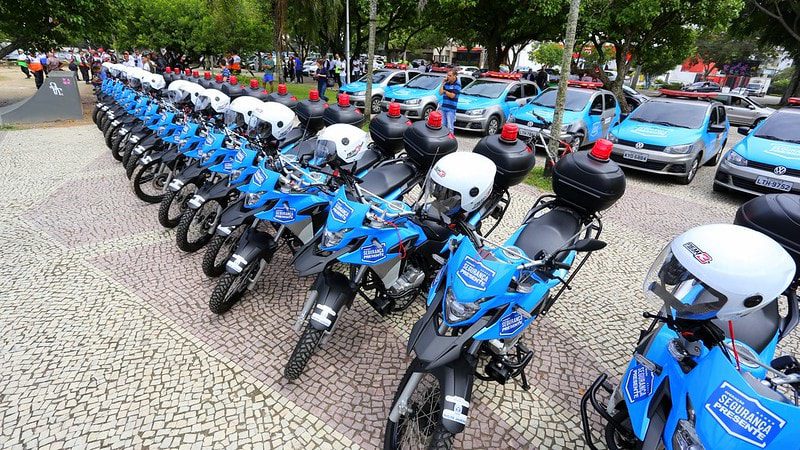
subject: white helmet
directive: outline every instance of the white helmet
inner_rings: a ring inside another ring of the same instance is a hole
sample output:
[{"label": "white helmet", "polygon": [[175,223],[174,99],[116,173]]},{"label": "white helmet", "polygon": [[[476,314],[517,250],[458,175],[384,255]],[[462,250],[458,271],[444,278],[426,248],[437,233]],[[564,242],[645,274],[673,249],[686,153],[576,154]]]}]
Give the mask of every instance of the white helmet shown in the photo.
[{"label": "white helmet", "polygon": [[268,132],[277,140],[283,139],[292,128],[295,118],[294,112],[289,108],[283,104],[272,102],[262,102],[262,105],[254,110],[253,115],[260,121],[259,126],[264,128],[260,133],[266,132],[266,125],[270,126]]},{"label": "white helmet", "polygon": [[170,83],[167,89],[167,97],[170,102],[176,103],[184,100],[188,98],[189,93],[183,89],[184,84],[189,83],[184,80],[175,80]]},{"label": "white helmet", "polygon": [[217,113],[223,113],[227,111],[230,105],[230,99],[227,95],[216,89],[205,89],[199,93],[194,103],[195,105],[195,111],[201,111],[210,108]]},{"label": "white helmet", "polygon": [[333,124],[320,132],[317,138],[317,142],[314,154],[314,159],[317,164],[325,164],[337,157],[346,164],[359,161],[368,147],[367,134],[361,129],[352,125],[346,124]]},{"label": "white helmet", "polygon": [[455,152],[445,156],[435,163],[429,174],[425,186],[425,191],[422,197],[428,211],[433,207],[441,216],[452,217],[461,211],[470,212],[476,210],[487,197],[491,194],[497,165],[488,158],[480,154],[467,152]]},{"label": "white helmet", "polygon": [[143,84],[146,84],[151,89],[156,90],[160,90],[165,87],[166,83],[162,75],[148,72],[148,75],[142,79]]},{"label": "white helmet", "polygon": [[651,267],[644,284],[646,297],[659,299],[675,317],[697,320],[719,319],[724,321],[733,320],[765,307],[783,293],[792,281],[795,271],[795,263],[783,247],[766,235],[741,226],[726,224],[713,224],[693,228],[676,237],[661,253]]},{"label": "white helmet", "polygon": [[259,120],[253,115],[255,110],[263,106],[265,103],[257,98],[250,96],[241,96],[232,100],[227,114],[226,115],[226,123],[231,123],[241,118],[242,122],[237,125],[249,128],[255,127]]},{"label": "white helmet", "polygon": [[185,80],[185,84],[181,84],[181,89],[187,93],[192,103],[196,103],[198,96],[206,89],[196,83]]}]

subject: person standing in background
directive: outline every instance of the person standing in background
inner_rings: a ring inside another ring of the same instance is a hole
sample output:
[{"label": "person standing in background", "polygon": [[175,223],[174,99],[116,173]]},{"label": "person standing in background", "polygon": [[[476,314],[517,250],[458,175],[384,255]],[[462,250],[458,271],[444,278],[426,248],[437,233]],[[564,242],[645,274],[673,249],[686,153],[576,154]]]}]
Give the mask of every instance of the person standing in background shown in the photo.
[{"label": "person standing in background", "polygon": [[535,81],[540,90],[544,90],[547,86],[549,77],[544,68],[545,67],[541,67],[536,76]]},{"label": "person standing in background", "polygon": [[269,93],[273,93],[274,83],[274,75],[275,61],[272,56],[272,52],[267,55],[267,59],[264,65],[264,74],[263,78],[265,91],[267,88],[267,84],[269,84]]},{"label": "person standing in background", "polygon": [[70,49],[69,53],[69,57],[68,66],[69,70],[72,71],[77,81],[81,81],[79,76],[78,71],[80,64],[80,59],[79,54],[75,53],[74,49]]},{"label": "person standing in background", "polygon": [[340,61],[340,71],[339,76],[340,80],[340,87],[345,85],[347,82],[348,65],[346,60],[343,56]]},{"label": "person standing in background", "polygon": [[327,84],[328,74],[322,59],[318,59],[317,62],[317,69],[315,77],[317,81],[317,89],[321,98],[327,102],[328,100],[325,94],[327,88]]},{"label": "person standing in background", "polygon": [[63,63],[59,59],[53,52],[49,52],[46,60],[47,72],[57,71],[61,69]]},{"label": "person standing in background", "polygon": [[25,52],[21,49],[19,49],[18,52],[19,53],[17,58],[18,64],[22,72],[22,73],[26,75],[26,79],[30,79],[31,75],[28,66],[28,57]]},{"label": "person standing in background", "polygon": [[139,68],[143,68],[142,56],[140,52],[140,50],[136,49],[134,51],[134,55],[132,56],[135,66]]},{"label": "person standing in background", "polygon": [[298,57],[299,58],[295,58],[295,65],[294,67],[296,75],[297,82],[301,84],[303,83],[303,69],[302,60]]},{"label": "person standing in background", "polygon": [[[231,57],[230,69],[233,75],[238,75],[241,73],[241,58],[235,51]],[[273,61],[273,65],[274,67],[274,63]]]},{"label": "person standing in background", "polygon": [[342,70],[342,64],[340,56],[336,54],[332,63],[333,66],[332,75],[339,88],[342,86],[341,81],[340,75]]},{"label": "person standing in background", "polygon": [[79,67],[83,80],[86,84],[90,84],[91,79],[90,78],[89,70],[91,61],[91,56],[86,50],[79,55],[80,63]]},{"label": "person standing in background", "polygon": [[455,69],[450,69],[447,73],[446,77],[441,86],[439,92],[443,96],[440,107],[443,117],[444,125],[449,129],[451,133],[454,133],[454,128],[455,118],[458,100],[461,90],[461,86],[457,77],[457,73]]},{"label": "person standing in background", "polygon": [[41,62],[39,58],[31,58],[28,63],[28,68],[33,74],[35,82],[36,88],[38,89],[42,86],[44,79],[44,66]]}]

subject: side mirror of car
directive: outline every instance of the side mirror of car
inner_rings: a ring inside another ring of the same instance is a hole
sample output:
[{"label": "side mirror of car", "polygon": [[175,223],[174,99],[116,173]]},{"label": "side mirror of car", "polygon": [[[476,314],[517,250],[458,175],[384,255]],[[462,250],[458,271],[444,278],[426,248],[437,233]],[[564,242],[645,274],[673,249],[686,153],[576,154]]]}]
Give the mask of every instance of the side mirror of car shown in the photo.
[{"label": "side mirror of car", "polygon": [[749,127],[741,126],[742,127],[738,127],[737,130],[738,134],[745,136],[746,136],[750,133],[751,129]]},{"label": "side mirror of car", "polygon": [[713,124],[708,126],[708,130],[709,132],[716,133],[720,133],[725,131],[725,125]]},{"label": "side mirror of car", "polygon": [[753,105],[748,103],[747,108],[751,110],[755,110],[757,108]]},{"label": "side mirror of car", "polygon": [[601,108],[594,108],[590,110],[589,114],[592,115],[602,115],[603,111]]},{"label": "side mirror of car", "polygon": [[506,98],[506,101],[515,101],[519,98],[517,96],[509,94]]}]

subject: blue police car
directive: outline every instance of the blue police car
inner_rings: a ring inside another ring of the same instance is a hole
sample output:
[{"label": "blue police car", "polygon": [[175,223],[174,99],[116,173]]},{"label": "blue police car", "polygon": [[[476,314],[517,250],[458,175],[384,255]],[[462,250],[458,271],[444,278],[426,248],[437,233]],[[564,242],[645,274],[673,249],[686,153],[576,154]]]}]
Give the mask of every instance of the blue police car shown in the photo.
[{"label": "blue police car", "polygon": [[457,105],[455,128],[462,130],[479,131],[486,135],[496,134],[509,116],[511,109],[522,105],[532,98],[539,94],[539,89],[534,83],[524,80],[520,80],[521,74],[490,72],[483,73],[477,80],[462,88]]},{"label": "blue police car", "polygon": [[[372,89],[370,105],[372,109],[372,113],[376,114],[380,112],[381,104],[386,87],[405,84],[419,74],[419,72],[406,70],[396,69],[394,65],[387,65],[388,69],[377,70],[373,72],[372,79]],[[367,76],[365,75],[358,80],[347,84],[341,87],[338,93],[345,93],[349,94],[351,102],[357,108],[364,109],[367,103],[365,98],[366,94],[366,86]]]},{"label": "blue police car", "polygon": [[[568,142],[576,150],[599,139],[608,136],[609,130],[620,122],[621,111],[616,98],[610,91],[599,88],[603,83],[580,82],[570,81],[567,90],[561,140]],[[557,89],[549,88],[525,105],[512,111],[513,118],[508,121],[518,124],[519,134],[525,137],[531,137],[541,130],[548,134],[550,125],[554,115]]]},{"label": "blue police car", "polygon": [[[396,102],[400,104],[402,113],[411,119],[427,119],[430,112],[437,109],[442,99],[439,89],[443,82],[447,69],[442,69],[418,75],[406,84],[397,86],[388,86],[384,92],[384,99],[381,103],[381,110],[387,111],[389,103]],[[466,75],[457,75],[462,88],[475,80],[473,77]]]},{"label": "blue police car", "polygon": [[704,165],[712,166],[716,164],[727,141],[729,124],[724,105],[711,99],[716,93],[696,93],[661,89],[661,96],[639,106],[620,124],[611,130],[609,139],[614,145],[611,157],[622,167],[676,177],[679,183],[688,184],[693,180],[699,168]]},{"label": "blue police car", "polygon": [[714,191],[734,190],[756,195],[777,192],[787,192],[800,193],[800,98],[791,98],[788,106],[778,110],[751,129],[747,127],[739,127],[738,132],[747,136],[726,153],[718,167],[713,186]]}]

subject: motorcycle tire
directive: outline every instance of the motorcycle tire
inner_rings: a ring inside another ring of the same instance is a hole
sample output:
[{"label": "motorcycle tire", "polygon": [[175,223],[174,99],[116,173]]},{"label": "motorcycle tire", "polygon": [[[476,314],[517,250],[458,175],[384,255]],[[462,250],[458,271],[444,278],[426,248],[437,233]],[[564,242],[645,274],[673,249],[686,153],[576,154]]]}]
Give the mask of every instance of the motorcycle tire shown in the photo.
[{"label": "motorcycle tire", "polygon": [[[209,302],[209,309],[212,313],[220,315],[226,313],[237,303],[242,299],[246,288],[241,285],[243,283],[250,283],[247,279],[251,274],[254,269],[257,270],[259,264],[250,264],[241,272],[237,274],[226,273],[221,276],[211,295]],[[235,291],[231,292],[232,288]]]},{"label": "motorcycle tire", "polygon": [[606,442],[609,450],[641,450],[643,444],[635,438],[632,430],[628,433],[621,433],[614,424],[617,423],[622,424],[622,426],[630,426],[630,420],[627,408],[624,406],[611,417],[615,420],[606,424],[604,429]]},{"label": "motorcycle tire", "polygon": [[[159,174],[156,172],[161,162],[157,161],[153,161],[143,166],[135,165],[133,173],[131,177],[132,188],[136,196],[145,202],[154,204],[162,201],[165,195],[163,191],[167,177],[166,173]],[[152,185],[154,192],[145,192],[144,186]]]},{"label": "motorcycle tire", "polygon": [[111,148],[112,154],[117,155],[115,157],[116,159],[118,155],[120,162],[124,160],[124,152],[123,154],[124,147],[121,146],[122,143],[127,140],[128,133],[124,135],[117,133],[112,136],[111,143]]},{"label": "motorcycle tire", "polygon": [[108,116],[106,116],[101,128],[101,130],[104,134],[104,136],[106,132],[113,122],[113,120],[117,120],[116,119],[112,119]]},{"label": "motorcycle tire", "polygon": [[[117,134],[118,129],[123,125],[120,122],[119,124],[110,126],[105,130],[104,135],[105,141],[108,148],[111,150],[113,155],[114,153],[112,146],[113,139]],[[118,160],[121,160],[121,154],[120,156]],[[114,159],[117,159],[116,155]]]},{"label": "motorcycle tire", "polygon": [[[226,262],[234,252],[236,248],[236,243],[246,227],[243,225],[236,228],[228,236],[215,235],[207,245],[202,264],[202,269],[204,274],[209,277],[214,278],[221,276],[225,271]],[[225,248],[228,243],[232,244]]]},{"label": "motorcycle tire", "polygon": [[98,117],[97,122],[96,124],[98,129],[102,131],[102,126],[107,117],[106,111],[102,111],[98,113]]},{"label": "motorcycle tire", "polygon": [[[452,450],[455,435],[446,430],[440,420],[434,426],[426,450]],[[400,448],[400,439],[399,432],[400,424],[387,419],[387,425],[384,434],[384,450],[396,450]],[[405,389],[414,371],[409,367],[400,382],[396,391],[392,404],[392,409],[399,398],[401,394]],[[431,414],[431,416],[437,416],[441,419],[441,413],[437,414]],[[442,402],[431,402],[438,406]],[[435,378],[431,373],[426,375]]]},{"label": "motorcycle tire", "polygon": [[98,115],[100,111],[100,109],[96,104],[92,112],[92,118],[93,122],[97,125],[98,121]]},{"label": "motorcycle tire", "polygon": [[[179,190],[166,192],[162,200],[158,214],[159,223],[166,228],[174,228],[179,224],[182,213],[186,207],[186,203],[197,189],[195,183],[188,183]],[[175,206],[177,206],[177,214],[170,214]],[[190,187],[194,188],[191,193],[183,191]]]},{"label": "motorcycle tire", "polygon": [[134,171],[138,165],[139,161],[144,155],[146,153],[143,153],[135,156],[131,154],[128,158],[127,164],[125,163],[123,158],[123,162],[125,165],[126,176],[131,180],[134,172]]},{"label": "motorcycle tire", "polygon": [[[201,205],[199,209],[188,209],[184,210],[181,216],[179,224],[176,230],[176,244],[179,249],[185,252],[192,253],[197,251],[209,242],[214,235],[208,232],[210,230],[204,229],[209,221],[213,224],[216,220],[220,203],[215,200],[209,200]],[[201,235],[196,239],[192,239],[191,233],[194,227],[198,227],[197,220],[203,221],[199,224]]]},{"label": "motorcycle tire", "polygon": [[122,154],[122,160],[123,166],[127,169],[128,163],[132,154],[132,151],[134,147],[130,142],[130,132],[126,137],[120,144],[121,149],[117,150]]},{"label": "motorcycle tire", "polygon": [[284,377],[291,381],[298,379],[305,369],[305,368],[318,347],[324,333],[324,330],[318,330],[308,324],[299,339],[288,361],[284,370]]}]

